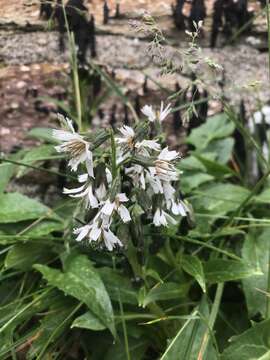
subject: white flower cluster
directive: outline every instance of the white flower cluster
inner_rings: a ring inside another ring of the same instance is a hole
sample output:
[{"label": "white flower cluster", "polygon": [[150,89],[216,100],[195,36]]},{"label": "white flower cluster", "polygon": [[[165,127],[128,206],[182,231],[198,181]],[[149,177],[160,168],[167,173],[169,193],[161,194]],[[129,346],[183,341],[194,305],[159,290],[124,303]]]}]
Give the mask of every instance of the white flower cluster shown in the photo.
[{"label": "white flower cluster", "polygon": [[[78,182],[82,185],[77,188],[71,189],[64,188],[63,193],[75,198],[81,198],[84,202],[86,209],[92,209],[93,214],[92,219],[88,224],[74,230],[77,236],[76,240],[80,241],[87,238],[89,242],[103,243],[110,252],[116,246],[122,246],[121,240],[109,229],[114,225],[116,218],[124,223],[131,221],[131,216],[127,205],[131,203],[138,203],[136,196],[127,197],[126,193],[121,192],[121,171],[128,177],[132,189],[140,189],[148,198],[152,199],[152,205],[150,209],[143,209],[152,214],[153,224],[157,226],[168,226],[168,224],[177,224],[173,215],[187,216],[189,209],[184,201],[180,200],[174,187],[174,182],[178,180],[180,172],[174,167],[174,162],[180,158],[178,152],[169,150],[167,146],[162,149],[158,140],[145,139],[149,122],[143,123],[134,129],[128,126],[122,126],[119,130],[121,137],[114,137],[115,151],[115,164],[109,164],[104,167],[102,176],[95,173],[93,158],[92,145],[86,138],[76,133],[70,120],[62,118],[65,123],[66,130],[53,130],[53,136],[62,143],[56,147],[56,151],[66,153],[70,158],[68,164],[72,171],[77,171],[80,164],[84,165],[87,171],[78,176]],[[160,111],[155,112],[152,107],[147,105],[142,109],[142,113],[147,117],[148,121],[161,123],[171,111],[170,104],[166,107],[161,103]]]}]

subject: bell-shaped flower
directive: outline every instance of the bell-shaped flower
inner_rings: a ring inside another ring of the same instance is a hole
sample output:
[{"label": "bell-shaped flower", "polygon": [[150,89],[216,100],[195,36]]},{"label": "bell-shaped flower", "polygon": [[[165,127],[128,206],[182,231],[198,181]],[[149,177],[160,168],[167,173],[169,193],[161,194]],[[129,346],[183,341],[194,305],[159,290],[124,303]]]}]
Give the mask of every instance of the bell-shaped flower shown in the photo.
[{"label": "bell-shaped flower", "polygon": [[113,234],[109,227],[110,226],[110,222],[106,216],[104,216],[99,212],[96,217],[93,219],[92,223],[84,226],[80,228],[74,229],[74,233],[78,235],[76,239],[78,241],[80,241],[87,237],[89,240],[89,242],[104,242],[105,247],[110,251],[112,251],[116,245],[123,246],[123,245],[117,236]]},{"label": "bell-shaped flower", "polygon": [[88,174],[84,174],[79,176],[79,182],[84,182],[84,184],[78,188],[70,189],[65,188],[63,189],[63,193],[69,195],[70,197],[77,198],[84,198],[86,204],[86,208],[96,208],[100,205],[97,199],[93,193],[93,188],[91,183],[88,178]]},{"label": "bell-shaped flower", "polygon": [[188,213],[190,213],[190,210],[185,202],[181,200],[176,200],[178,201],[173,201],[172,204],[171,210],[174,215],[181,215],[183,217],[187,216]]},{"label": "bell-shaped flower", "polygon": [[133,166],[125,169],[125,172],[133,181],[134,186],[138,186],[145,191],[146,187],[145,172],[143,166],[136,164]]},{"label": "bell-shaped flower", "polygon": [[158,227],[161,226],[168,226],[168,224],[172,224],[174,225],[177,223],[174,218],[164,211],[162,209],[158,208],[155,212],[153,219],[153,221],[154,225]]},{"label": "bell-shaped flower", "polygon": [[178,175],[177,171],[175,167],[171,162],[176,160],[176,159],[180,158],[179,153],[175,151],[169,151],[167,146],[161,152],[158,157],[158,158],[155,162],[155,167],[156,173],[159,178],[164,181],[175,181],[178,179]]},{"label": "bell-shaped flower", "polygon": [[150,122],[153,122],[157,120],[160,122],[163,122],[167,116],[171,113],[171,104],[168,104],[164,109],[164,104],[165,103],[161,102],[160,110],[158,111],[154,111],[152,106],[148,105],[145,105],[141,110],[143,114],[147,117]]},{"label": "bell-shaped flower", "polygon": [[120,133],[124,136],[120,138],[118,137],[116,137],[115,142],[121,145],[127,145],[129,149],[133,150],[134,146],[135,133],[134,130],[130,127],[126,125],[125,125],[120,128],[119,129]]},{"label": "bell-shaped flower", "polygon": [[129,222],[131,219],[130,214],[128,210],[122,203],[128,202],[129,200],[125,194],[126,193],[120,193],[115,196],[115,199],[112,203],[110,199],[107,200],[101,209],[101,213],[109,217],[111,217],[114,211],[116,211],[117,212],[124,223]]},{"label": "bell-shaped flower", "polygon": [[70,166],[72,171],[77,171],[79,164],[85,163],[89,176],[94,177],[93,164],[93,158],[92,153],[89,148],[90,148],[89,142],[85,141],[83,137],[75,132],[71,119],[65,118],[65,122],[66,124],[67,130],[63,130],[53,129],[53,137],[63,143],[55,147],[56,151],[66,153],[71,157],[67,165]]}]

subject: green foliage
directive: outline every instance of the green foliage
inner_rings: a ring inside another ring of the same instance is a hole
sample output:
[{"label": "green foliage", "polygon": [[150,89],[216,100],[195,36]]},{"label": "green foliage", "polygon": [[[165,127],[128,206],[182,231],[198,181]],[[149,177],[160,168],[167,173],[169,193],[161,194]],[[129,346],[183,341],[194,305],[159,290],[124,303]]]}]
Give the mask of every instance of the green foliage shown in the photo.
[{"label": "green foliage", "polygon": [[43,277],[47,280],[49,284],[54,286],[68,294],[85,303],[104,325],[109,328],[113,335],[115,335],[115,331],[112,306],[108,294],[100,277],[87,257],[83,255],[75,255],[71,254],[65,263],[65,269],[64,273],[58,270],[42,265],[36,265],[35,268],[42,273]]},{"label": "green foliage", "polygon": [[30,198],[26,196],[19,193],[9,193],[0,195],[0,223],[14,223],[25,220],[36,219],[40,217],[56,217],[52,210],[38,201]]},{"label": "green foliage", "polygon": [[[75,243],[72,231],[74,221],[84,223],[80,203],[64,199],[46,206],[42,202],[16,192],[5,192],[11,180],[26,174],[30,166],[43,167],[43,162],[50,159],[49,167],[55,167],[60,156],[55,153],[51,129],[33,128],[27,135],[47,143],[26,151],[21,151],[7,159],[16,163],[1,162],[0,168],[0,358],[37,360],[78,358],[98,360],[120,359],[137,360],[159,359],[164,360],[226,360],[257,359],[266,360],[270,358],[270,326],[267,309],[269,295],[269,240],[270,236],[269,205],[270,195],[267,179],[255,191],[247,186],[244,178],[232,164],[234,141],[231,136],[235,128],[234,122],[223,113],[208,119],[204,125],[192,131],[187,141],[194,149],[180,162],[179,169],[183,171],[180,187],[188,203],[193,206],[194,215],[163,231],[151,228],[139,204],[130,209],[133,222],[116,228],[124,240],[125,246],[112,254],[84,243]],[[113,92],[129,107],[130,103],[120,87],[102,70],[93,65],[93,70],[101,76],[107,87],[102,96],[107,96]],[[86,87],[80,86],[83,122],[97,111],[101,98],[90,106],[86,102]],[[111,156],[110,149],[103,152],[102,157]],[[147,207],[149,198],[141,202]]]}]

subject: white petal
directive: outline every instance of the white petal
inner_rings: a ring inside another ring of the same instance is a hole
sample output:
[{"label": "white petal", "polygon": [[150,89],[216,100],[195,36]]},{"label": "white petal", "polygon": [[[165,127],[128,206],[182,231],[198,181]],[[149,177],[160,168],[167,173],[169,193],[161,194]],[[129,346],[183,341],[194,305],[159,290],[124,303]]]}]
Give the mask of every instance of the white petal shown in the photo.
[{"label": "white petal", "polygon": [[106,193],[106,188],[104,183],[101,183],[99,187],[95,190],[95,193],[97,197],[100,201],[105,199],[107,192]]},{"label": "white petal", "polygon": [[148,117],[148,120],[152,122],[156,120],[156,115],[152,107],[153,106],[145,105],[141,110],[143,114],[147,117]]},{"label": "white petal", "polygon": [[156,141],[158,140],[143,140],[142,142],[138,142],[136,145],[137,148],[142,147],[147,147],[154,150],[159,151],[160,149],[160,144]]},{"label": "white petal", "polygon": [[129,200],[126,195],[125,193],[118,193],[116,196],[117,199],[121,202],[125,202],[129,201]]},{"label": "white petal", "polygon": [[86,225],[80,228],[76,229],[75,228],[73,232],[76,234],[79,234],[76,239],[76,241],[80,241],[87,236],[88,232],[90,231],[91,227],[90,225]]},{"label": "white petal", "polygon": [[168,104],[166,108],[164,110],[163,107],[164,106],[163,102],[161,102],[160,115],[159,120],[162,122],[168,115],[171,111],[171,104]]},{"label": "white petal", "polygon": [[109,230],[103,232],[104,236],[104,239],[105,245],[109,251],[112,251],[114,247],[114,245],[118,244],[119,246],[123,246],[120,240]]},{"label": "white petal", "polygon": [[168,182],[164,181],[163,184],[164,195],[166,199],[167,200],[171,200],[175,192],[175,190],[173,186]]},{"label": "white petal", "polygon": [[115,205],[115,204],[113,201],[112,203],[108,200],[107,200],[101,210],[102,213],[108,216],[110,216],[112,213],[114,209]]},{"label": "white petal", "polygon": [[89,145],[86,145],[86,166],[89,176],[93,177],[94,178],[93,161],[93,157],[92,152],[88,149]]},{"label": "white petal", "polygon": [[168,214],[164,212],[164,216],[165,216],[167,221],[174,225],[178,224],[177,223],[177,222],[173,217]]},{"label": "white petal", "polygon": [[64,130],[53,129],[53,130],[52,134],[54,138],[60,141],[67,141],[65,142],[81,139],[81,136],[75,133],[75,134],[68,131]]},{"label": "white petal", "polygon": [[79,193],[84,190],[85,186],[85,185],[82,186],[77,188],[71,189],[64,188],[63,191],[64,194],[75,194]]},{"label": "white petal", "polygon": [[167,146],[166,148],[164,148],[161,152],[158,157],[159,160],[171,161],[176,159],[179,158],[179,153],[176,151],[169,151]]},{"label": "white petal", "polygon": [[108,184],[111,184],[112,180],[112,175],[109,169],[107,168],[105,169],[106,177]]},{"label": "white petal", "polygon": [[134,130],[130,127],[125,125],[120,128],[119,129],[119,130],[124,137],[134,137],[135,135]]},{"label": "white petal", "polygon": [[86,182],[88,178],[88,175],[89,174],[85,173],[78,176],[78,181],[81,183]]},{"label": "white petal", "polygon": [[93,227],[89,235],[90,240],[93,241],[97,241],[101,234],[101,228],[99,227],[98,226],[95,222],[93,226]]},{"label": "white petal", "polygon": [[154,215],[153,220],[154,225],[158,227],[159,225],[160,227],[160,219],[161,213],[160,209],[157,209]]},{"label": "white petal", "polygon": [[130,214],[128,210],[124,205],[120,205],[117,210],[121,218],[124,223],[131,221],[131,219]]},{"label": "white petal", "polygon": [[99,205],[98,201],[94,195],[93,196],[92,186],[89,186],[88,189],[88,196],[91,209],[92,208],[97,208]]}]

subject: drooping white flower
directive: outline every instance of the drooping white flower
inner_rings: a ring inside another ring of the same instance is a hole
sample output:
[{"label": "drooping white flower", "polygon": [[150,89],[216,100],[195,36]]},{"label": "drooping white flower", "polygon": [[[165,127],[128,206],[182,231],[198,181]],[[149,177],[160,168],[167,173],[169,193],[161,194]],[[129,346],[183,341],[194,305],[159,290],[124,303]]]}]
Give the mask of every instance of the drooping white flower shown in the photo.
[{"label": "drooping white flower", "polygon": [[187,216],[187,215],[190,211],[190,210],[187,205],[186,205],[184,201],[180,200],[176,201],[173,201],[172,204],[171,210],[174,215],[181,215],[183,217]]},{"label": "drooping white flower", "polygon": [[106,197],[107,193],[107,191],[106,187],[104,183],[101,183],[95,190],[95,194],[99,201],[103,201]]},{"label": "drooping white flower", "polygon": [[172,109],[171,106],[171,104],[168,104],[164,109],[164,104],[162,100],[161,104],[160,109],[159,111],[154,111],[152,106],[150,105],[145,105],[141,110],[143,114],[147,117],[150,122],[153,122],[157,120],[160,122],[163,122],[168,115],[169,115]]},{"label": "drooping white flower", "polygon": [[106,248],[110,251],[112,251],[116,245],[123,246],[123,245],[117,236],[116,237],[109,228],[110,222],[106,216],[104,216],[99,212],[96,217],[93,219],[92,223],[76,229],[74,229],[74,233],[78,235],[76,239],[78,241],[80,241],[87,237],[90,242],[100,242],[103,240]]},{"label": "drooping white flower", "polygon": [[79,242],[83,240],[89,233],[92,227],[92,225],[85,225],[79,228],[75,228],[73,231],[74,234],[78,235],[76,239],[76,241],[80,241]]},{"label": "drooping white flower", "polygon": [[145,105],[141,110],[143,114],[147,117],[150,122],[154,122],[156,119],[156,115],[155,111],[154,111],[152,106],[148,105]]},{"label": "drooping white flower", "polygon": [[135,146],[137,149],[148,148],[152,150],[159,151],[160,151],[160,143],[159,145],[158,140],[142,140],[141,142],[137,142],[135,145]]},{"label": "drooping white flower", "polygon": [[146,172],[146,179],[147,183],[149,183],[154,194],[162,194],[164,193],[163,186],[161,180],[157,175],[156,170],[154,167],[149,167]]},{"label": "drooping white flower", "polygon": [[83,174],[79,176],[79,182],[84,182],[84,184],[78,188],[70,189],[65,188],[63,189],[63,193],[69,195],[70,197],[77,198],[84,198],[86,203],[86,208],[96,208],[100,205],[96,197],[94,196],[93,191],[93,187],[91,183],[88,179],[88,174]]},{"label": "drooping white flower", "polygon": [[71,158],[68,163],[68,166],[70,166],[72,171],[77,171],[79,164],[85,163],[89,176],[94,177],[93,164],[93,158],[92,153],[89,149],[90,145],[89,142],[85,141],[82,136],[75,132],[74,128],[70,119],[65,118],[65,122],[68,130],[63,130],[53,129],[53,137],[63,143],[55,147],[57,152],[63,152],[69,154]]},{"label": "drooping white flower", "polygon": [[155,226],[159,227],[160,226],[168,226],[169,222],[170,223],[175,225],[177,223],[174,218],[167,213],[163,210],[159,208],[158,208],[155,213],[153,218],[153,222]]},{"label": "drooping white flower", "polygon": [[145,172],[143,166],[136,164],[133,166],[125,169],[125,173],[132,178],[133,182],[135,186],[137,185],[144,190],[145,190],[146,186],[145,177]]},{"label": "drooping white flower", "polygon": [[134,144],[135,134],[134,130],[130,127],[126,125],[125,125],[120,128],[119,129],[120,133],[124,136],[121,138],[118,137],[115,139],[118,144],[123,145],[123,144],[128,146],[128,148],[132,149],[134,148]]},{"label": "drooping white flower", "polygon": [[[122,138],[116,137],[116,141],[119,145],[126,146],[129,150],[133,150],[136,149],[139,154],[146,156],[150,156],[147,150],[149,149],[151,150],[160,151],[160,145],[157,140],[147,140],[137,141],[136,143],[136,135],[134,131],[131,127],[127,126],[124,125],[123,127],[119,128],[120,133],[124,136]],[[125,154],[120,151],[121,156],[117,156],[121,159],[122,162],[127,156],[127,154]],[[118,149],[118,153],[119,155],[119,151]]]},{"label": "drooping white flower", "polygon": [[105,215],[110,217],[112,215],[113,211],[117,212],[124,223],[129,222],[131,219],[130,214],[128,210],[122,203],[128,202],[129,200],[125,194],[126,193],[120,193],[115,196],[115,199],[112,203],[109,198],[105,203],[101,209],[101,213]]},{"label": "drooping white flower", "polygon": [[164,181],[174,181],[178,179],[178,175],[177,171],[175,167],[171,162],[174,161],[179,158],[179,153],[175,151],[169,151],[167,146],[161,152],[158,157],[158,158],[155,162],[155,167],[156,173],[159,178]]}]

